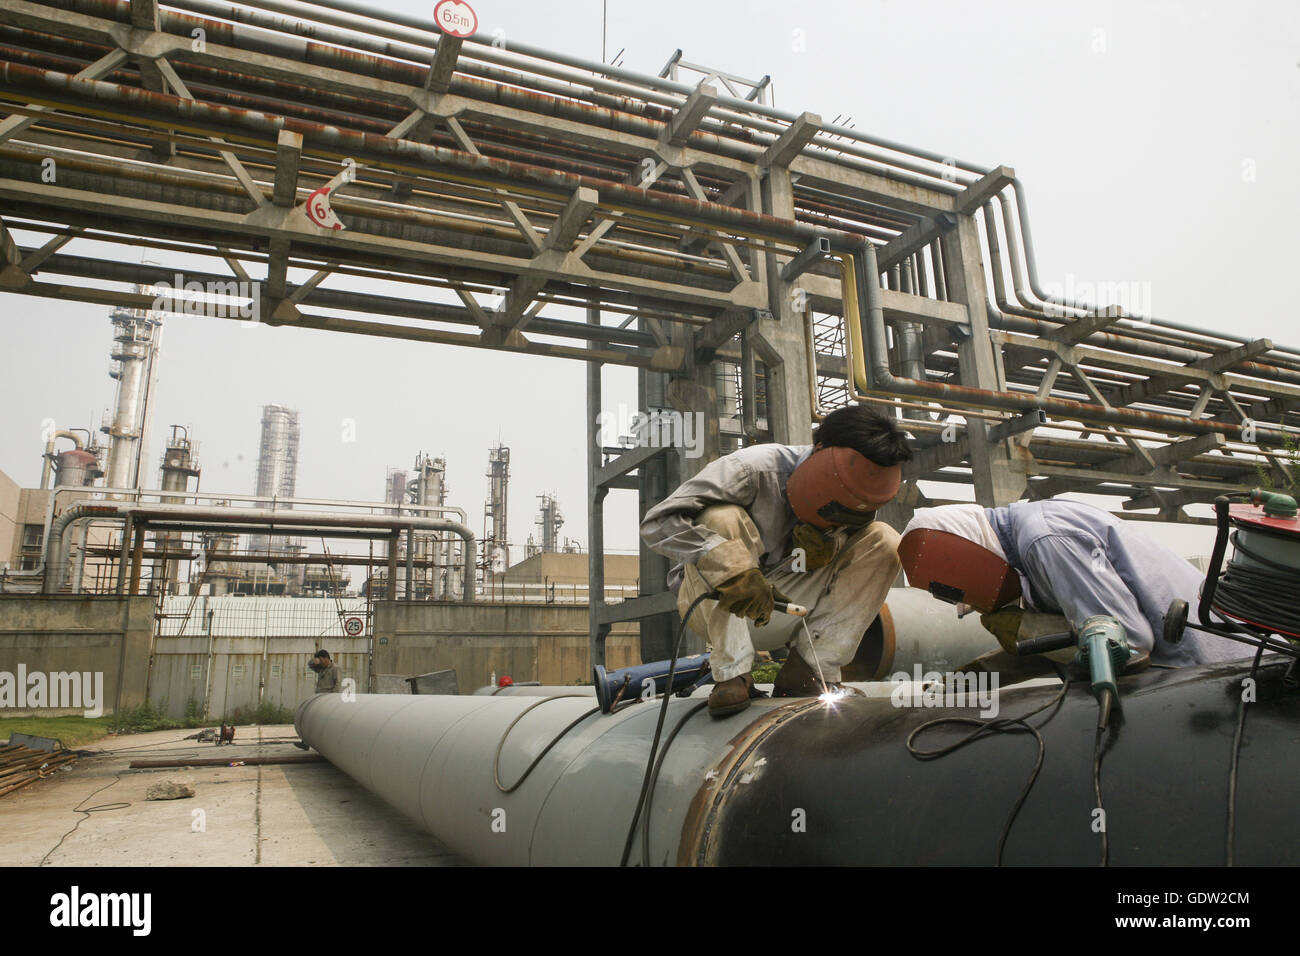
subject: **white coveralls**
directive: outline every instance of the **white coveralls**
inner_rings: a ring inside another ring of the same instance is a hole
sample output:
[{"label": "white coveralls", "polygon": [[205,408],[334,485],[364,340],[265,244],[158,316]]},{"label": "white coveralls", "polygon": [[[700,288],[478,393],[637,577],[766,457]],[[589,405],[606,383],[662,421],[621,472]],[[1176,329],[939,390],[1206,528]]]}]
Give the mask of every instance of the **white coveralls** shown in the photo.
[{"label": "white coveralls", "polygon": [[[1124,626],[1130,645],[1149,654],[1153,663],[1172,666],[1231,661],[1250,655],[1245,646],[1196,627],[1199,592],[1204,575],[1185,560],[1150,537],[1140,526],[1087,504],[1065,499],[1014,502],[1005,507],[986,509],[976,505],[950,505],[918,510],[905,530],[931,528],[957,534],[995,553],[1019,573],[1026,610],[1041,614],[1060,615],[1075,629],[1093,615],[1111,615]],[[1163,620],[1173,598],[1187,600],[1193,615],[1180,643],[1171,645],[1162,638]]]},{"label": "white coveralls", "polygon": [[851,661],[868,627],[876,617],[900,568],[897,555],[898,533],[881,521],[860,529],[837,529],[833,534],[834,555],[827,565],[815,570],[797,570],[791,535],[798,522],[784,494],[789,475],[812,453],[812,447],[767,444],[748,447],[712,462],[647,513],[639,530],[648,547],[679,562],[669,574],[668,586],[677,592],[679,613],[684,614],[694,599],[748,569],[759,567],[767,579],[793,601],[810,608],[806,631],[797,617],[776,613],[764,628],[721,610],[714,600],[704,600],[691,616],[690,627],[710,642],[713,680],[720,682],[751,672],[756,650],[771,650],[791,641],[799,656],[828,682],[840,681],[841,667]]}]

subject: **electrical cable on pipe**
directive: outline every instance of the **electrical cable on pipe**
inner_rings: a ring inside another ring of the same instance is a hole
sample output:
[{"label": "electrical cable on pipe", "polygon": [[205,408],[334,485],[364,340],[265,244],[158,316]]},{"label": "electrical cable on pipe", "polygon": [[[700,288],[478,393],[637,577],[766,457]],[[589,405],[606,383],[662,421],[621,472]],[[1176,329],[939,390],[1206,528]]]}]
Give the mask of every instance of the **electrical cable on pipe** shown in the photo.
[{"label": "electrical cable on pipe", "polygon": [[1255,659],[1251,664],[1251,672],[1242,683],[1242,697],[1236,709],[1236,734],[1232,735],[1232,755],[1227,774],[1227,831],[1225,853],[1226,865],[1233,866],[1236,854],[1236,760],[1242,752],[1242,735],[1245,730],[1245,682],[1251,682],[1251,689],[1256,688],[1256,676],[1260,670],[1260,659],[1264,654],[1264,644],[1256,648]]},{"label": "electrical cable on pipe", "polygon": [[[671,697],[670,693],[664,693],[641,789],[620,860],[620,867],[627,867],[638,824],[647,800],[661,735]],[[690,618],[698,606],[706,599],[716,599],[716,592],[704,592],[691,603],[684,616],[679,631],[667,677],[665,687],[671,689],[676,668],[676,662],[680,655],[687,626]]]},{"label": "electrical cable on pipe", "polygon": [[[1071,682],[1067,676],[1057,696],[1033,711],[1013,718],[997,718],[989,720],[970,717],[943,717],[923,723],[910,733],[904,745],[912,756],[921,760],[930,760],[947,755],[987,736],[1004,733],[1031,733],[1037,740],[1038,754],[1033,768],[1012,809],[999,837],[996,865],[1001,867],[1006,842],[1013,824],[1039,775],[1045,755],[1045,742],[1040,731],[1059,711]],[[965,737],[949,745],[936,750],[922,751],[914,745],[915,738],[927,729],[945,724],[973,725],[977,728]],[[1050,708],[1052,712],[1038,726],[1028,724],[1028,719]]]},{"label": "electrical cable on pipe", "polygon": [[601,711],[599,707],[586,711],[569,724],[546,745],[514,784],[507,787],[502,784],[499,775],[501,754],[505,743],[513,729],[526,714],[546,703],[559,699],[581,697],[585,699],[587,695],[579,694],[563,694],[542,698],[528,706],[515,717],[500,738],[494,757],[494,781],[498,790],[507,794],[514,792],[521,786],[550,750],[571,730],[587,718]]},{"label": "electrical cable on pipe", "polygon": [[707,701],[701,701],[685,713],[679,720],[665,740],[663,748],[657,757],[647,793],[645,807],[641,817],[642,829],[642,865],[648,867],[650,863],[650,854],[649,849],[651,808],[661,769],[668,752],[677,734],[694,715],[707,708]]},{"label": "electrical cable on pipe", "polygon": [[1108,821],[1106,820],[1101,791],[1101,764],[1103,753],[1103,738],[1106,730],[1101,720],[1095,732],[1093,767],[1092,772],[1095,803],[1095,812],[1099,814],[1102,851],[1099,867],[1108,867],[1109,842],[1108,835]]}]

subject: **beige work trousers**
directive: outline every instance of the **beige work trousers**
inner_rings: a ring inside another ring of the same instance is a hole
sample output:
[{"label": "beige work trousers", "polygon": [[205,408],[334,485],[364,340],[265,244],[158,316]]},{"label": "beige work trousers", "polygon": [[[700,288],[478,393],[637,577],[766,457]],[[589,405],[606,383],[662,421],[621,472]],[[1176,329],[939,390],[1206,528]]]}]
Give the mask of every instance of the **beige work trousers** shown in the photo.
[{"label": "beige work trousers", "polygon": [[[873,522],[860,530],[841,529],[834,533],[835,555],[826,565],[815,570],[794,570],[795,555],[786,558],[778,568],[764,572],[768,580],[793,601],[811,609],[806,620],[774,611],[771,622],[762,627],[720,609],[716,600],[703,600],[692,615],[689,626],[711,644],[711,674],[718,683],[752,671],[756,650],[771,650],[793,641],[793,648],[815,671],[819,664],[825,681],[840,681],[841,667],[851,661],[866,631],[878,613],[900,569],[897,550],[900,534],[883,522]],[[732,542],[741,542],[749,560],[743,564],[741,548],[730,548],[736,567],[708,569],[714,586],[758,565],[762,551],[761,536],[746,510],[736,505],[714,505],[701,512],[697,521]],[[684,615],[694,599],[713,589],[694,565],[686,565],[678,597],[679,614]]]}]

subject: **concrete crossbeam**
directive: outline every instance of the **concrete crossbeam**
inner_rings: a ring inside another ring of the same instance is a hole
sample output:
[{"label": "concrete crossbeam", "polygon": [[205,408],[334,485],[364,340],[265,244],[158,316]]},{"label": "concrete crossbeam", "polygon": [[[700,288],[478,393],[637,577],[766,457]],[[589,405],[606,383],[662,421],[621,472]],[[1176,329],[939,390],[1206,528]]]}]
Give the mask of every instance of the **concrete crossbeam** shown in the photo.
[{"label": "concrete crossbeam", "polygon": [[688,97],[685,102],[669,122],[661,136],[661,140],[664,144],[679,147],[685,146],[693,132],[695,132],[710,110],[716,103],[718,96],[717,87],[702,82]]},{"label": "concrete crossbeam", "polygon": [[[543,241],[541,250],[532,262],[540,264],[556,257],[562,262],[599,203],[599,195],[595,189],[581,187],[571,196]],[[519,276],[508,293],[502,323],[517,332],[527,326],[530,317],[524,313],[547,282],[546,275],[534,274]]]},{"label": "concrete crossbeam", "polygon": [[1108,307],[1095,314],[1077,317],[1061,326],[1049,335],[1053,340],[1066,345],[1073,345],[1081,342],[1089,336],[1112,325],[1124,316],[1123,310],[1113,307]]},{"label": "concrete crossbeam", "polygon": [[957,215],[969,215],[975,212],[998,192],[1011,184],[1014,179],[1014,170],[1005,166],[1000,166],[970,185],[955,197],[953,204],[953,216],[942,213],[926,217],[891,240],[877,252],[878,263],[882,271],[888,270],[931,243],[947,230],[955,226]]},{"label": "concrete crossbeam", "polygon": [[822,119],[819,115],[805,111],[768,147],[758,162],[759,167],[788,167],[802,152],[824,126]]}]

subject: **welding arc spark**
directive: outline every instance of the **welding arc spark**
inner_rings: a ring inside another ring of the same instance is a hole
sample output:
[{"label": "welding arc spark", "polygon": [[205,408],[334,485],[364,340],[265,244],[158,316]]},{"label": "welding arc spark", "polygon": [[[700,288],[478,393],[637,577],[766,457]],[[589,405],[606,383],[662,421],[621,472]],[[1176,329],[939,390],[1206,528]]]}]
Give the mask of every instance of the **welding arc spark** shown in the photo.
[{"label": "welding arc spark", "polygon": [[[819,680],[823,688],[823,694],[818,698],[830,706],[837,697],[830,689],[825,680],[813,638],[808,628],[806,617],[801,617],[800,621],[808,638],[812,652]],[[838,696],[843,696],[842,691]]]}]

